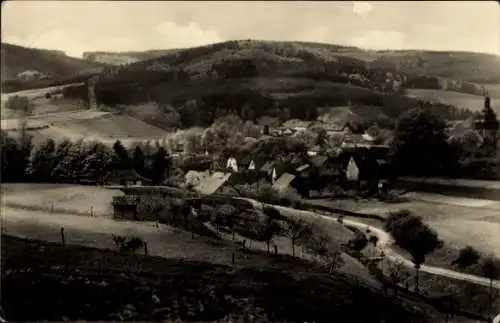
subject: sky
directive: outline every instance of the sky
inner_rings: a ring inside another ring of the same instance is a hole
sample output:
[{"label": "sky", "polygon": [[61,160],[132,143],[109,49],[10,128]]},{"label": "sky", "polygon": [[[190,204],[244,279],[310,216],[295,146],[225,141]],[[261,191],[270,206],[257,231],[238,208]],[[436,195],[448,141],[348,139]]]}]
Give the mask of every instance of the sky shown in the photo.
[{"label": "sky", "polygon": [[167,2],[153,1],[26,1],[13,0],[2,2],[1,18],[2,42],[29,47],[63,50],[70,56],[81,57],[84,51],[138,51],[154,49],[184,48],[229,40],[246,39],[289,41],[307,41],[354,46],[371,49],[416,49],[470,51],[500,54],[500,4],[496,1],[435,1],[395,2],[319,1],[270,2],[248,1]]}]

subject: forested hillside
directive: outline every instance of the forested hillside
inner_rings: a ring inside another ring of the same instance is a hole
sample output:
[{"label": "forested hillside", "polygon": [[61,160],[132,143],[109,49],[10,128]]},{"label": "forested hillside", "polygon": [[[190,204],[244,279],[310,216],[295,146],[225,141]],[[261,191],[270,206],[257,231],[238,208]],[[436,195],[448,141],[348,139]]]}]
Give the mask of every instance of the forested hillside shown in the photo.
[{"label": "forested hillside", "polygon": [[[232,41],[211,45],[175,51],[169,54],[125,66],[109,68],[97,84],[96,93],[101,104],[116,106],[154,101],[177,111],[185,126],[211,124],[216,117],[227,114],[236,114],[245,119],[255,119],[264,115],[279,117],[283,119],[296,118],[308,120],[317,118],[319,108],[352,105],[356,106],[377,107],[386,116],[394,118],[418,104],[418,99],[410,98],[405,95],[406,88],[440,86],[437,78],[406,73],[410,65],[387,64],[388,52],[376,59],[376,52],[364,52],[364,57],[353,58],[352,52],[362,53],[359,49],[331,45],[289,42]],[[441,103],[433,103],[433,109],[446,119],[464,119],[470,117],[472,113]],[[466,91],[476,91],[475,87]]]}]

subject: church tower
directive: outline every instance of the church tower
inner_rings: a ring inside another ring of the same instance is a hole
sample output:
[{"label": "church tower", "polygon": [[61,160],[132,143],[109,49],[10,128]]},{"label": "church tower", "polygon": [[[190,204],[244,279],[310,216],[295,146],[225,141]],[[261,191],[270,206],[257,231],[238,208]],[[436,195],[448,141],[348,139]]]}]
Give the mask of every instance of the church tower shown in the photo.
[{"label": "church tower", "polygon": [[491,106],[491,100],[488,94],[489,93],[485,93],[484,106],[482,110],[479,115],[479,118],[476,120],[475,125],[476,130],[482,135],[486,142],[495,146],[498,138],[498,134],[500,126],[500,122],[498,121],[497,116],[495,112]]}]

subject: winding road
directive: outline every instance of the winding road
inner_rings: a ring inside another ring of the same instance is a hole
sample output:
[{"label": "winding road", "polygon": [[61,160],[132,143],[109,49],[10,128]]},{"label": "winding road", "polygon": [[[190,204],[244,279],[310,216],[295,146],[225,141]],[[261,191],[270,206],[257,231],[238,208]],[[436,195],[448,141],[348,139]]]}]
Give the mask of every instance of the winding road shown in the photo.
[{"label": "winding road", "polygon": [[[366,224],[351,220],[343,219],[343,223],[357,228],[363,230],[369,229],[378,239],[377,246],[384,252],[386,260],[387,259],[394,262],[401,262],[406,268],[414,268],[413,263],[409,260],[395,252],[392,247],[393,245],[393,239],[388,233],[378,228]],[[423,265],[422,264],[420,271],[435,275],[446,277],[458,280],[471,282],[481,286],[490,287],[490,280],[486,278],[478,276],[462,273],[448,269]],[[299,210],[302,212],[309,212],[328,221],[337,221],[335,217],[321,214],[314,212]],[[248,201],[255,207],[262,210],[262,203],[248,198],[238,198]],[[296,211],[295,209],[276,205],[265,204],[280,210],[289,211]],[[500,289],[500,280],[494,280],[492,286],[497,289]]]}]

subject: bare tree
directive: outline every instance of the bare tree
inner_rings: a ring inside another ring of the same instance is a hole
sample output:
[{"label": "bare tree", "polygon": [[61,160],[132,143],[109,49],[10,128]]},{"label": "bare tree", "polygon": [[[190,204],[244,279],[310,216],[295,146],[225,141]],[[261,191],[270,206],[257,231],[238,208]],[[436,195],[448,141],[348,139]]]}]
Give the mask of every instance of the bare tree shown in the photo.
[{"label": "bare tree", "polygon": [[312,229],[310,225],[309,225],[305,222],[301,220],[292,220],[289,224],[288,231],[288,235],[291,240],[292,244],[292,254],[294,258],[295,256],[295,247],[298,241],[307,241],[312,235]]},{"label": "bare tree", "polygon": [[410,276],[410,275],[405,269],[403,262],[397,262],[389,266],[388,271],[388,276],[391,282],[394,286],[394,289],[396,295],[397,293],[397,285],[406,281]]}]

